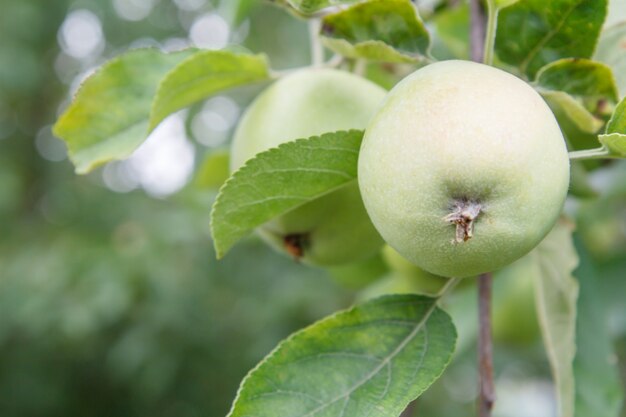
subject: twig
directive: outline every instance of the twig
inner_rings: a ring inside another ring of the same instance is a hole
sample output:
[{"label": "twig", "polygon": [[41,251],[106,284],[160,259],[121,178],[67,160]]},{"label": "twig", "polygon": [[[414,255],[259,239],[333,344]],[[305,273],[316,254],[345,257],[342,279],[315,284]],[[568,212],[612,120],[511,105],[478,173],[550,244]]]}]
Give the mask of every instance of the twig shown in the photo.
[{"label": "twig", "polygon": [[478,404],[478,413],[479,417],[490,417],[492,408],[495,401],[495,392],[493,374],[493,354],[491,321],[492,273],[487,273],[482,275],[478,278],[479,304],[479,340],[478,344],[480,389]]},{"label": "twig", "polygon": [[484,51],[485,27],[486,21],[485,12],[481,4],[480,0],[470,0],[470,14],[471,18],[470,35],[470,56],[473,61],[478,62],[482,62]]}]

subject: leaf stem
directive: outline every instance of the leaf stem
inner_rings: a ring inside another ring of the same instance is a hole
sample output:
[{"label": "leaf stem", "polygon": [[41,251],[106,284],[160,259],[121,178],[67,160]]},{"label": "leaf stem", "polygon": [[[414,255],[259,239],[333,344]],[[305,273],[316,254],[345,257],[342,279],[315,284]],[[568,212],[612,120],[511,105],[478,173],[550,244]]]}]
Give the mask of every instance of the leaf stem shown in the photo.
[{"label": "leaf stem", "polygon": [[446,283],[440,290],[439,292],[434,295],[434,298],[441,298],[454,288],[460,281],[462,279],[458,278],[450,278]]},{"label": "leaf stem", "polygon": [[479,303],[479,337],[478,344],[479,366],[479,380],[480,390],[478,404],[478,417],[490,417],[492,408],[495,401],[495,393],[493,371],[493,351],[491,321],[492,273],[484,273],[478,279]]},{"label": "leaf stem", "polygon": [[575,151],[569,152],[569,159],[572,160],[595,159],[610,158],[610,152],[606,147],[602,146],[602,147],[591,149]]},{"label": "leaf stem", "polygon": [[495,43],[497,26],[497,22],[499,10],[494,0],[487,0],[488,11],[488,15],[486,33],[483,50],[483,63],[489,65],[493,65]]},{"label": "leaf stem", "polygon": [[319,34],[321,26],[321,19],[310,19],[308,23],[309,31],[311,54],[311,63],[313,67],[318,67],[323,65],[324,59],[324,50],[319,38]]}]

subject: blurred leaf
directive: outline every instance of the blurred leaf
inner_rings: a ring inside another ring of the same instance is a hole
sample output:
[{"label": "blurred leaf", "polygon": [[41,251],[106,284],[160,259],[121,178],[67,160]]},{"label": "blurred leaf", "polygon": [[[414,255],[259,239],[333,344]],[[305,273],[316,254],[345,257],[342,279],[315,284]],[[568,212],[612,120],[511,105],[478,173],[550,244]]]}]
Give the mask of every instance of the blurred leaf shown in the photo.
[{"label": "blurred leaf", "polygon": [[542,91],[541,94],[551,107],[557,107],[575,124],[577,128],[586,133],[595,133],[599,131],[604,124],[604,121],[596,117],[587,110],[582,104],[569,94],[561,91]]},{"label": "blurred leaf", "polygon": [[455,345],[456,331],[448,315],[436,307],[437,299],[411,295],[395,295],[377,299],[329,317],[293,335],[282,343],[245,378],[229,417],[255,416],[259,417],[324,415],[328,416],[361,417],[368,415],[383,417],[397,417],[413,399],[417,398],[439,377],[450,361]]},{"label": "blurred leaf", "polygon": [[435,52],[440,48],[440,44],[447,49],[453,58],[464,59],[469,59],[469,35],[470,29],[469,8],[466,3],[463,3],[454,8],[447,8],[437,13],[432,20],[435,26],[435,35],[433,38],[433,54],[439,58],[445,58],[440,56]]},{"label": "blurred leaf", "polygon": [[212,233],[218,257],[222,257],[237,241],[255,228],[278,216],[343,186],[356,179],[358,153],[363,135],[362,131],[351,130],[324,134],[320,136],[292,141],[258,154],[237,171],[232,176],[223,186],[213,207],[211,218]]},{"label": "blurred leaf", "polygon": [[349,4],[357,2],[359,0],[272,0],[281,4],[290,6],[300,13],[305,14],[311,14],[333,6],[337,6]]},{"label": "blurred leaf", "polygon": [[577,349],[574,361],[574,371],[576,386],[575,417],[584,417],[596,415],[606,417],[619,417],[624,397],[623,390],[618,370],[616,366],[617,357],[613,347],[607,324],[607,314],[606,305],[603,294],[598,287],[599,277],[580,239],[576,238],[575,242],[581,261],[574,274],[578,279],[580,286],[580,291],[577,304],[578,313],[577,317],[576,336]]},{"label": "blurred leaf", "polygon": [[112,160],[128,157],[146,138],[148,131],[148,118],[153,97],[162,78],[173,68],[195,52],[190,50],[167,54],[155,49],[137,49],[129,52],[108,62],[82,84],[72,103],[56,123],[53,132],[67,143],[70,158],[76,167],[78,173],[87,173],[95,167]]},{"label": "blurred leaf", "polygon": [[[626,21],[602,31],[597,47],[594,58],[599,61],[603,62],[612,68],[620,93],[621,98],[626,95]],[[616,3],[614,1],[610,3]]]},{"label": "blurred leaf", "polygon": [[210,51],[199,52],[182,62],[170,72],[166,76],[160,84],[152,106],[150,117],[150,130],[154,129],[165,117],[174,112],[217,93],[230,88],[270,79],[267,58],[263,55],[251,55],[225,51]]},{"label": "blurred leaf", "polygon": [[543,0],[524,0],[500,11],[496,42],[496,50],[498,57],[502,62],[516,67],[523,73],[533,78],[537,71],[547,63],[563,58],[575,57],[588,58],[592,55],[606,15],[607,0],[558,0],[547,2]]},{"label": "blurred leaf", "polygon": [[196,186],[205,189],[218,189],[228,178],[230,173],[229,169],[230,155],[230,151],[222,149],[210,152],[203,162],[199,169],[195,179]]},{"label": "blurred leaf", "polygon": [[408,0],[375,0],[358,4],[340,12],[326,16],[322,21],[322,42],[329,48],[342,55],[352,58],[362,58],[376,61],[399,62],[412,62],[420,56],[427,56],[429,52],[430,36],[419,16],[416,7]]},{"label": "blurred leaf", "polygon": [[558,411],[559,417],[573,417],[574,413],[575,391],[575,383],[573,369],[573,362],[576,349],[576,303],[579,287],[572,274],[578,263],[578,257],[573,244],[571,227],[560,221],[539,246],[532,253],[535,263],[535,289],[536,303],[545,347],[551,367],[556,388]]}]

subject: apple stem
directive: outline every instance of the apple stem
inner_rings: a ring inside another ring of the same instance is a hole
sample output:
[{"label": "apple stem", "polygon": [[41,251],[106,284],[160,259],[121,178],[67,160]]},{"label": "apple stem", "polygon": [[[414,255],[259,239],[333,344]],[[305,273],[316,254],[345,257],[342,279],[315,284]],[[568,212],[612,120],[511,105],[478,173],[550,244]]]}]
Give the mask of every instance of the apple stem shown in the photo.
[{"label": "apple stem", "polygon": [[493,406],[496,398],[495,393],[493,370],[493,351],[491,321],[492,273],[484,273],[478,279],[479,303],[479,336],[478,345],[479,367],[479,384],[480,390],[478,404],[478,413],[479,417],[490,417]]}]

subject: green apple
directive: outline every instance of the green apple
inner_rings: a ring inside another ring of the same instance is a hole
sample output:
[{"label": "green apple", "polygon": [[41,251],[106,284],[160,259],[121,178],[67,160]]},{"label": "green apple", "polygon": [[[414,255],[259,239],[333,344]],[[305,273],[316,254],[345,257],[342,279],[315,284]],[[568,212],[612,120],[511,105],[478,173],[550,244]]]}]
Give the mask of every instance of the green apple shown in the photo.
[{"label": "green apple", "polygon": [[526,254],[539,243],[552,228],[563,206],[569,184],[569,160],[563,136],[550,109],[532,87],[509,73],[485,65],[464,61],[444,61],[420,69],[403,80],[389,93],[381,108],[367,127],[360,154],[358,172],[360,190],[367,210],[374,224],[385,240],[403,256],[420,267],[434,274],[449,277],[469,277],[501,268]]},{"label": "green apple", "polygon": [[[304,69],[296,72],[276,82],[258,96],[245,113],[236,131],[232,145],[231,170],[236,170],[258,153],[292,140],[309,137],[339,130],[364,129],[386,95],[386,91],[373,83],[355,75],[341,71],[326,69]],[[356,181],[355,182],[304,205],[262,226],[259,230],[261,236],[276,248],[308,263],[325,266],[338,265],[362,260],[376,253],[382,244],[382,239],[372,224],[365,210]]]},{"label": "green apple", "polygon": [[383,258],[386,262],[390,270],[396,274],[404,277],[412,283],[412,287],[417,293],[433,295],[438,293],[445,285],[448,279],[430,273],[418,267],[406,259],[390,246],[386,244],[382,251]]}]

